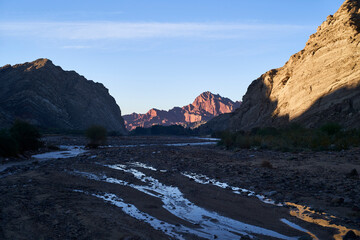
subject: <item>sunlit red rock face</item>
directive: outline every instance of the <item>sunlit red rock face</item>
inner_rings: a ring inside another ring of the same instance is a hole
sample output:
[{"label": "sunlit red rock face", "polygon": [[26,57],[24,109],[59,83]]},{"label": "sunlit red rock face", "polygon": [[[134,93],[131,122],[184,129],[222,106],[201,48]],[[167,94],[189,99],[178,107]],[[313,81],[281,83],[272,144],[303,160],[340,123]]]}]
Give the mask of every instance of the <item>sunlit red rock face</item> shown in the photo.
[{"label": "sunlit red rock face", "polygon": [[233,112],[237,108],[240,106],[240,102],[234,102],[227,98],[222,97],[219,95],[215,95],[210,92],[204,92],[195,99],[193,103],[183,107],[175,107],[168,111],[153,109],[149,110],[146,114],[139,114],[135,113],[123,116],[127,130],[132,130],[138,127],[150,127],[153,125],[162,125],[167,126],[176,124],[186,126],[192,126],[196,123],[205,122],[220,114]]},{"label": "sunlit red rock face", "polygon": [[316,33],[311,35],[304,49],[290,57],[289,61],[281,68],[270,70],[251,83],[243,100],[242,106],[233,113],[211,120],[203,127],[215,131],[227,129],[234,130],[250,130],[255,127],[282,126],[291,122],[295,122],[307,127],[318,127],[327,122],[338,122],[347,128],[360,127],[360,16],[360,0],[346,0],[340,8],[334,15],[330,15],[318,28]]}]

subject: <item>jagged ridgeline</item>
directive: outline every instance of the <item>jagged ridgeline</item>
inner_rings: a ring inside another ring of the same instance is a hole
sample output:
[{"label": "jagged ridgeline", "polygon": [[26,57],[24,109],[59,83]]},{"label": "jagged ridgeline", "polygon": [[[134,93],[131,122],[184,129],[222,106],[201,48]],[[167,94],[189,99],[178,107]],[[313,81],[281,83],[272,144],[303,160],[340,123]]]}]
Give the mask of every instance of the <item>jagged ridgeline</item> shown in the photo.
[{"label": "jagged ridgeline", "polygon": [[168,111],[160,110],[154,108],[150,110],[145,114],[139,114],[135,113],[123,116],[125,120],[126,128],[130,131],[138,127],[148,128],[155,125],[169,126],[172,125],[180,125],[184,127],[196,128],[198,126],[205,123],[214,117],[220,114],[232,112],[240,106],[241,102],[234,102],[228,98],[207,91],[200,94],[191,104],[181,107],[174,107]]},{"label": "jagged ridgeline", "polygon": [[113,98],[109,93],[108,89],[101,84],[88,80],[74,71],[65,71],[60,67],[54,65],[49,59],[39,59],[35,61],[19,64],[13,66],[7,65],[0,68],[0,127],[8,127],[16,119],[20,119],[25,120],[43,129],[72,130],[83,130],[92,125],[102,125],[109,131],[115,131],[123,134],[126,132],[120,109]]},{"label": "jagged ridgeline", "polygon": [[347,128],[360,127],[360,15],[360,0],[347,0],[334,15],[330,15],[318,28],[316,33],[311,35],[304,49],[293,55],[283,67],[271,70],[252,82],[243,98],[242,105],[234,113],[220,116],[208,122],[202,129],[207,131],[234,130],[250,130],[256,127],[279,127],[295,122],[307,127],[318,127],[327,122],[336,122]]}]

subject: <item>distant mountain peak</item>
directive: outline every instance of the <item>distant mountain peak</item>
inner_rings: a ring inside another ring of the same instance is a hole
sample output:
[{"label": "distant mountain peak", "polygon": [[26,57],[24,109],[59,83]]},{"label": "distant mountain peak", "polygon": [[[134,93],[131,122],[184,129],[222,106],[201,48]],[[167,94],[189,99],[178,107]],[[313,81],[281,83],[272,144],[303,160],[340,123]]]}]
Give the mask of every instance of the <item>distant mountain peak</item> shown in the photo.
[{"label": "distant mountain peak", "polygon": [[31,62],[33,64],[44,64],[48,63],[53,64],[51,60],[47,58],[40,58],[38,59],[37,59]]},{"label": "distant mountain peak", "polygon": [[217,100],[221,101],[223,100],[227,101],[231,101],[230,99],[223,97],[218,94],[215,94],[209,91],[207,91],[200,94],[200,95],[196,97],[192,104],[194,105],[198,105],[200,102],[204,102]]},{"label": "distant mountain peak", "polygon": [[202,97],[204,98],[208,98],[215,95],[213,93],[209,91],[206,91],[202,93],[196,98]]},{"label": "distant mountain peak", "polygon": [[138,127],[150,127],[157,124],[166,126],[171,125],[182,125],[186,126],[193,125],[198,122],[205,122],[216,116],[220,114],[232,112],[233,111],[240,106],[240,102],[234,102],[227,98],[224,98],[217,94],[214,94],[209,91],[206,91],[197,96],[193,102],[194,103],[181,107],[175,107],[168,111],[159,110],[155,108],[150,109],[146,114],[137,114],[135,113],[123,116],[126,126],[128,130],[132,130]]},{"label": "distant mountain peak", "polygon": [[52,61],[46,58],[40,58],[36,60],[30,63],[30,64],[34,65],[36,69],[42,68],[45,67],[50,67],[55,66]]},{"label": "distant mountain peak", "polygon": [[52,61],[46,58],[40,58],[36,60],[31,62],[26,62],[22,64],[17,64],[12,66],[8,64],[3,67],[2,68],[2,69],[11,68],[18,69],[22,69],[25,71],[37,70],[38,69],[45,68],[53,70],[53,69],[57,68],[62,71],[61,67],[55,66]]}]

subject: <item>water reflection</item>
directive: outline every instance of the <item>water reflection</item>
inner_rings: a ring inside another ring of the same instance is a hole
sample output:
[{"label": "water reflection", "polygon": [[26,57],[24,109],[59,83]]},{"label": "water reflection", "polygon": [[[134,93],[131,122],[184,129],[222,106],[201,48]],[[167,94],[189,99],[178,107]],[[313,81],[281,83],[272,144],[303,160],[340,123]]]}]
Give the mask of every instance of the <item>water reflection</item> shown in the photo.
[{"label": "water reflection", "polygon": [[[183,226],[174,229],[170,225],[166,232],[164,233],[169,234],[172,228],[175,235],[177,232],[190,233],[201,237],[210,239],[218,236],[225,240],[237,239],[241,236],[247,235],[251,238],[257,235],[261,235],[279,239],[297,239],[297,237],[286,236],[274,231],[245,223],[223,216],[215,212],[207,210],[194,204],[184,197],[183,193],[177,187],[165,185],[156,179],[128,166],[120,164],[115,165],[104,165],[107,167],[131,174],[143,183],[143,185],[134,184],[118,179],[108,177],[105,175],[97,175],[93,173],[74,171],[73,174],[82,176],[91,179],[130,187],[149,195],[161,199],[163,203],[163,208],[167,210],[170,213],[186,221],[199,227],[196,228],[186,228]],[[123,206],[119,199],[111,202],[116,205],[119,204]],[[105,199],[102,194],[95,197],[99,197]],[[147,218],[141,219],[147,222]],[[130,208],[128,212],[133,212]]]},{"label": "water reflection", "polygon": [[356,235],[360,236],[360,231],[353,229],[349,229],[343,226],[330,223],[330,221],[323,218],[315,218],[312,216],[319,215],[324,215],[315,212],[308,207],[293,203],[289,202],[286,202],[286,205],[290,206],[294,208],[290,210],[290,214],[302,220],[307,222],[316,224],[321,226],[326,227],[337,229],[339,233],[334,235],[334,239],[337,240],[342,240],[348,231],[353,231]]}]

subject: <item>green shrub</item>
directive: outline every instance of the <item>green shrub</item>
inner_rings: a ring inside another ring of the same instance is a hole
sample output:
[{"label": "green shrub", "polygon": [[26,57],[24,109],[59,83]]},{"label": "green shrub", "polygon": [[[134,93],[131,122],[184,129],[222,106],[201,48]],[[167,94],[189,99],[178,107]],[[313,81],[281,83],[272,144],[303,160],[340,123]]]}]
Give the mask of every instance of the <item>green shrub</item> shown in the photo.
[{"label": "green shrub", "polygon": [[256,136],[253,136],[245,134],[240,134],[236,136],[235,137],[235,146],[237,147],[249,149],[253,147],[259,147],[262,145],[262,141],[261,137],[254,135]]},{"label": "green shrub", "polygon": [[320,128],[321,130],[322,131],[328,134],[329,135],[333,135],[340,132],[342,128],[340,124],[336,123],[328,123],[324,125]]},{"label": "green shrub", "polygon": [[17,155],[19,151],[17,142],[16,141],[9,133],[7,130],[0,130],[0,156],[7,157],[13,157]]},{"label": "green shrub", "polygon": [[228,149],[232,147],[234,147],[236,139],[236,134],[234,134],[228,131],[224,131],[220,133],[221,139],[221,140],[219,144],[222,145],[223,145]]},{"label": "green shrub", "polygon": [[24,151],[31,150],[36,150],[40,147],[42,146],[42,142],[39,140],[41,136],[37,128],[34,126],[24,121],[18,120],[16,120],[10,130],[11,137],[17,142],[19,149],[20,153],[23,153]]},{"label": "green shrub", "polygon": [[103,144],[106,142],[107,134],[107,130],[103,127],[99,125],[94,125],[90,127],[85,131],[86,136],[89,140],[90,141],[88,145],[88,147],[95,148],[102,144]]},{"label": "green shrub", "polygon": [[280,134],[279,130],[273,127],[265,127],[267,128],[259,129],[258,128],[257,135],[266,136],[276,136]]},{"label": "green shrub", "polygon": [[251,136],[252,135],[258,134],[258,133],[260,129],[259,127],[254,127],[256,128],[252,128],[250,132]]},{"label": "green shrub", "polygon": [[321,151],[329,149],[333,141],[332,140],[330,136],[321,132],[316,132],[311,136],[309,136],[310,142],[310,147],[312,150],[316,150]]},{"label": "green shrub", "polygon": [[[251,143],[249,137],[250,136],[240,135],[240,134],[235,137],[235,143],[230,142],[233,144],[237,147],[247,149],[251,148]],[[229,143],[227,147],[230,147],[231,146]]]},{"label": "green shrub", "polygon": [[222,132],[221,137],[220,145],[224,145],[228,148],[244,148],[248,149],[254,147],[264,149],[270,149],[282,151],[295,151],[312,150],[316,151],[333,150],[339,151],[347,149],[351,147],[360,146],[360,130],[342,130],[342,127],[336,123],[329,123],[317,129],[304,128],[299,125],[292,124],[284,128],[274,128],[270,127],[262,128],[255,128],[248,132]]}]

